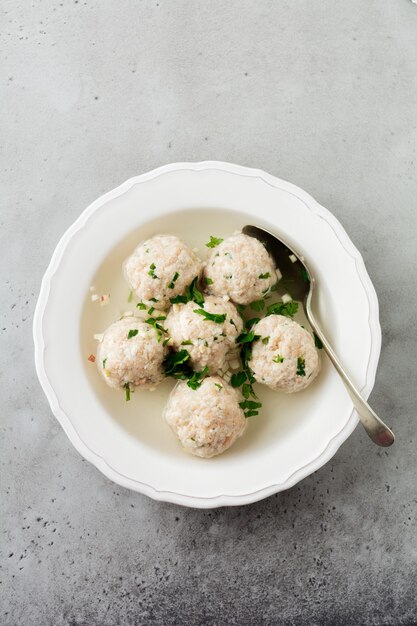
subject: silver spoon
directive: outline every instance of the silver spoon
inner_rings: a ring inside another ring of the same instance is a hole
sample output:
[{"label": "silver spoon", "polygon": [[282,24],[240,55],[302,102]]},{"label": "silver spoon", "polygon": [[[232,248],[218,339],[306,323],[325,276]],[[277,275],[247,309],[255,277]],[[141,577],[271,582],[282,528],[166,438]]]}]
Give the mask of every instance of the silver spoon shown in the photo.
[{"label": "silver spoon", "polygon": [[387,447],[393,444],[395,438],[394,434],[379,418],[363,398],[347,374],[320,327],[311,309],[312,294],[317,283],[302,255],[297,253],[285,243],[267,231],[251,225],[243,227],[243,233],[256,238],[263,243],[273,258],[282,275],[282,283],[291,282],[291,297],[295,300],[303,303],[306,316],[314,332],[321,341],[325,350],[340,376],[352,400],[361,422],[367,433],[374,443],[380,446]]}]

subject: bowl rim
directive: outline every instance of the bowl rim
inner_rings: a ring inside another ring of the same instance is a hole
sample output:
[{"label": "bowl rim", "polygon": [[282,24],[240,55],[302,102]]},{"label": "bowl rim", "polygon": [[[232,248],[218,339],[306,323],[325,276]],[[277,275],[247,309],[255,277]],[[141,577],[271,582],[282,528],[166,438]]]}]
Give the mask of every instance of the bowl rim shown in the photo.
[{"label": "bowl rim", "polygon": [[63,256],[69,243],[79,230],[83,228],[87,220],[107,202],[122,195],[130,190],[132,186],[149,181],[169,172],[186,169],[192,171],[217,170],[246,177],[255,177],[272,186],[283,188],[293,194],[328,223],[346,252],[354,259],[356,269],[369,303],[369,314],[368,321],[371,343],[366,373],[366,383],[360,391],[366,399],[373,388],[381,347],[381,329],[379,319],[379,308],[377,296],[361,255],[336,217],[298,186],[271,175],[261,170],[220,161],[203,161],[201,162],[180,162],[167,164],[140,175],[130,178],[120,185],[99,197],[86,208],[65,232],[58,242],[42,280],[33,320],[34,353],[36,372],[51,409],[71,442],[80,454],[98,468],[105,476],[121,486],[138,492],[157,500],[198,508],[212,508],[224,506],[234,506],[252,503],[289,488],[320,468],[332,458],[342,444],[353,431],[358,423],[357,414],[353,407],[347,422],[339,432],[329,440],[320,454],[314,459],[295,471],[282,483],[273,483],[259,490],[237,495],[223,494],[206,497],[198,497],[171,491],[159,490],[153,486],[128,477],[116,470],[82,440],[73,426],[69,417],[63,410],[47,375],[44,360],[45,344],[43,334],[43,318],[48,302],[52,278],[58,269]]}]

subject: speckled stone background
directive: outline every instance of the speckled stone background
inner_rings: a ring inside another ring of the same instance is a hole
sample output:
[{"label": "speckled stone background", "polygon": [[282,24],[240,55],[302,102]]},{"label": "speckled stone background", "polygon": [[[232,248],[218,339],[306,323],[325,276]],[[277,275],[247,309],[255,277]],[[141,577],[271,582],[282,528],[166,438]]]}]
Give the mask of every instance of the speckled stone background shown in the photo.
[{"label": "speckled stone background", "polygon": [[[2,531],[1,626],[71,626],[239,624],[398,625],[417,623],[416,297],[417,234],[417,6],[408,0],[209,0],[113,0],[3,0],[1,20],[1,223],[0,264],[1,340],[0,355]],[[31,322],[40,280],[59,237],[90,201],[129,177],[170,161],[219,159],[262,168],[303,187],[337,215],[362,253],[380,298],[383,347],[372,403],[395,429],[398,443],[386,452],[375,448],[359,427],[328,465],[289,491],[247,507],[201,511],[158,503],[112,484],[76,453],[51,413],[34,373]]]}]

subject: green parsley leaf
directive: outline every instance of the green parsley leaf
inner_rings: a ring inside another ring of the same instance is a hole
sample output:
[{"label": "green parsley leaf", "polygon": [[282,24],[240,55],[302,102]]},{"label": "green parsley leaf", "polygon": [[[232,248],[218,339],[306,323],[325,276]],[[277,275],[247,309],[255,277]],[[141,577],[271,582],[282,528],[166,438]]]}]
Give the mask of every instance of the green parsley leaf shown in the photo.
[{"label": "green parsley leaf", "polygon": [[187,384],[191,389],[196,390],[200,387],[204,379],[204,378],[208,372],[208,367],[206,366],[203,370],[199,372],[195,372],[188,381]]},{"label": "green parsley leaf", "polygon": [[256,323],[260,321],[260,319],[259,317],[255,317],[250,319],[245,322],[245,328],[249,329],[248,330]]},{"label": "green parsley leaf", "polygon": [[178,295],[171,298],[170,297],[170,302],[173,304],[181,304],[179,303],[185,304],[189,301],[186,295]]},{"label": "green parsley leaf", "polygon": [[216,387],[220,390],[224,387],[220,384],[216,383],[214,383]]},{"label": "green parsley leaf", "polygon": [[158,323],[157,319],[151,317],[143,321],[146,323],[154,327],[154,328],[156,332],[158,342],[160,342],[162,335],[162,333],[167,333],[167,331],[162,325]]},{"label": "green parsley leaf", "polygon": [[250,302],[250,306],[253,310],[258,312],[264,309],[265,305],[265,303],[264,299],[260,299],[262,300],[255,301],[251,303]]},{"label": "green parsley leaf", "polygon": [[259,412],[256,410],[249,410],[244,413],[245,418],[249,418],[250,417],[259,415]]},{"label": "green parsley leaf", "polygon": [[132,302],[133,295],[133,291],[130,291],[128,295],[127,301],[128,303]]},{"label": "green parsley leaf", "polygon": [[250,332],[244,331],[239,335],[236,341],[241,344],[248,343],[250,343],[260,338],[260,336],[259,335],[255,335],[255,331],[251,330]]},{"label": "green parsley leaf", "polygon": [[202,293],[197,286],[198,281],[198,277],[195,277],[189,286],[187,287],[184,295],[180,295],[170,298],[170,302],[173,304],[177,304],[180,303],[185,304],[190,301],[194,301],[197,304],[201,306],[204,302],[204,297]]},{"label": "green parsley leaf", "polygon": [[263,338],[262,339],[262,343],[266,345],[267,344],[268,344],[270,337],[268,336]]},{"label": "green parsley leaf", "polygon": [[322,349],[323,348],[323,344],[319,337],[314,333],[313,332],[315,345],[318,349]]},{"label": "green parsley leaf", "polygon": [[241,402],[240,401],[239,406],[243,409],[256,410],[262,406],[263,405],[259,402],[249,400],[245,400]]},{"label": "green parsley leaf", "polygon": [[155,306],[154,308],[153,306],[148,309],[148,314],[151,315],[152,315],[155,310]]},{"label": "green parsley leaf", "polygon": [[152,263],[148,272],[148,275],[152,277],[153,279],[157,279],[158,277],[155,273],[156,265],[153,263]]},{"label": "green parsley leaf", "polygon": [[301,275],[304,282],[309,283],[310,281],[307,271],[303,265],[301,268]]},{"label": "green parsley leaf", "polygon": [[221,238],[215,238],[217,237],[210,236],[210,241],[204,245],[209,248],[213,248],[217,246],[225,240]]},{"label": "green parsley leaf", "polygon": [[192,310],[196,313],[205,317],[206,321],[212,321],[216,323],[223,323],[226,319],[226,314],[217,314],[211,313],[207,311],[202,308]]},{"label": "green parsley leaf", "polygon": [[293,317],[297,313],[298,309],[298,302],[291,301],[286,303],[276,303],[272,304],[267,307],[267,315],[275,314],[280,315],[288,316],[289,317]]},{"label": "green parsley leaf", "polygon": [[103,369],[105,369],[107,360],[107,357],[103,359],[102,364]]},{"label": "green parsley leaf", "polygon": [[153,302],[157,303],[159,300],[153,297],[153,298],[148,299],[152,302]]},{"label": "green parsley leaf", "polygon": [[176,378],[180,378],[185,379],[185,369],[190,376],[187,375],[186,378],[189,378],[192,374],[189,367],[184,368],[184,364],[191,358],[187,350],[181,350],[177,352],[170,352],[166,358],[164,362],[164,371],[166,376],[173,376]]},{"label": "green parsley leaf", "polygon": [[261,274],[257,277],[260,279],[267,279],[271,277],[271,274],[269,272],[265,272],[267,273]]},{"label": "green parsley leaf", "polygon": [[302,357],[298,357],[297,360],[297,368],[296,375],[301,376],[305,376],[305,359]]},{"label": "green parsley leaf", "polygon": [[275,358],[271,359],[274,361],[272,362],[278,363],[282,363],[284,361],[284,357],[280,356],[282,355],[277,354]]},{"label": "green parsley leaf", "polygon": [[128,331],[127,339],[131,339],[131,338],[136,336],[138,333],[138,329],[132,329]]},{"label": "green parsley leaf", "polygon": [[243,313],[245,311],[246,307],[246,305],[239,304],[238,303],[237,308],[240,313]]},{"label": "green parsley leaf", "polygon": [[175,272],[170,282],[167,286],[168,288],[173,289],[175,284],[175,283],[179,277],[179,273],[177,272]]},{"label": "green parsley leaf", "polygon": [[246,381],[247,377],[246,373],[244,371],[240,371],[238,372],[233,374],[230,382],[232,387],[236,388],[240,386]]},{"label": "green parsley leaf", "polygon": [[125,399],[126,401],[130,401],[131,397],[130,383],[128,382],[124,385],[125,393]]},{"label": "green parsley leaf", "polygon": [[140,309],[141,310],[146,310],[146,305],[142,302],[138,302],[140,303],[137,303],[136,307]]},{"label": "green parsley leaf", "polygon": [[194,345],[192,341],[190,340],[184,340],[186,341],[182,341],[181,344],[182,345]]},{"label": "green parsley leaf", "polygon": [[213,280],[212,279],[208,277],[204,277],[204,281],[207,286],[213,284]]}]

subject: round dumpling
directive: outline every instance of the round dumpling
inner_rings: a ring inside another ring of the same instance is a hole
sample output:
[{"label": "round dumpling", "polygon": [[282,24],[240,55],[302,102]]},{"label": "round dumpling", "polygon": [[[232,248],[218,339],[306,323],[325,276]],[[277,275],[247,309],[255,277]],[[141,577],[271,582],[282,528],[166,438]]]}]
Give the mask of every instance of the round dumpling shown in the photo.
[{"label": "round dumpling", "polygon": [[227,450],[244,432],[246,428],[246,421],[243,411],[239,405],[240,398],[239,393],[221,378],[217,376],[211,376],[204,379],[200,387],[195,390],[191,389],[184,380],[179,382],[170,395],[165,412],[165,419],[178,438],[185,450],[199,457],[210,458]]},{"label": "round dumpling", "polygon": [[96,360],[99,371],[108,386],[118,389],[151,389],[164,379],[163,362],[167,350],[161,337],[155,328],[133,316],[128,316],[114,323],[105,331],[98,347]]},{"label": "round dumpling", "polygon": [[213,250],[204,269],[204,278],[207,285],[207,293],[215,295],[226,295],[235,303],[245,305],[262,298],[277,281],[276,268],[274,262],[261,242],[254,238],[240,233],[226,239]]},{"label": "round dumpling", "polygon": [[231,302],[215,296],[205,296],[204,308],[191,301],[186,304],[175,304],[170,311],[164,323],[169,335],[169,345],[177,351],[185,349],[190,353],[190,364],[195,371],[200,371],[207,367],[210,374],[226,368],[227,357],[236,344],[236,338],[243,330],[243,322],[236,308]]},{"label": "round dumpling", "polygon": [[157,235],[139,244],[132,254],[124,263],[124,272],[126,279],[137,298],[147,306],[154,306],[159,309],[167,309],[170,305],[170,299],[185,292],[186,287],[190,285],[194,278],[198,278],[202,270],[202,263],[193,250],[175,236],[169,235]]},{"label": "round dumpling", "polygon": [[303,390],[314,380],[320,369],[320,360],[312,335],[295,321],[282,315],[270,315],[259,321],[253,328],[255,335],[260,336],[254,343],[252,349],[252,356],[249,365],[257,382],[262,383],[273,389],[291,393]]}]

